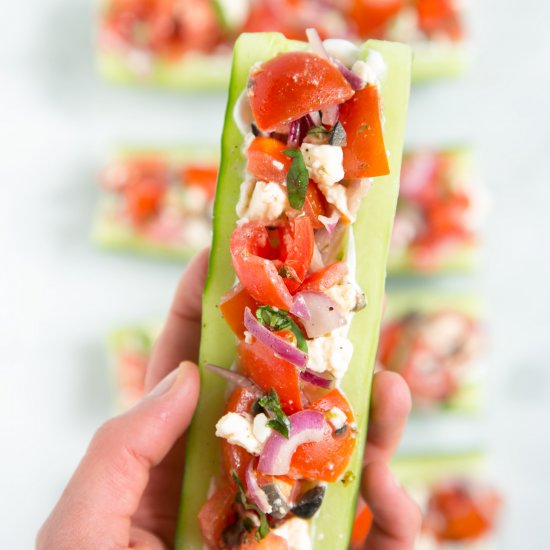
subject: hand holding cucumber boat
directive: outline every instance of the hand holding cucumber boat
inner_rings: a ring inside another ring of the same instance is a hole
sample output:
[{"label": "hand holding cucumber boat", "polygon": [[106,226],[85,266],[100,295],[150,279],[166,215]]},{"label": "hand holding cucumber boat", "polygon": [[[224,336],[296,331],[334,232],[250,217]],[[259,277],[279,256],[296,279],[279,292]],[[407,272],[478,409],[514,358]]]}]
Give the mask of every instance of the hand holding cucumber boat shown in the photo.
[{"label": "hand holding cucumber boat", "polygon": [[[194,410],[199,390],[199,379],[196,367],[187,361],[174,371],[173,367],[182,357],[197,362],[201,323],[201,308],[200,299],[207,267],[207,255],[202,253],[190,265],[180,284],[163,330],[158,339],[150,361],[146,381],[146,396],[129,412],[111,420],[96,433],[84,458],[37,537],[38,550],[94,549],[106,547],[135,548],[150,550],[172,548],[177,524],[183,463],[185,452],[185,433]],[[387,465],[399,441],[410,406],[410,397],[403,381],[393,373],[381,373],[374,377],[368,441],[364,460],[369,463],[364,476],[368,485],[369,495],[364,494],[375,515],[369,541],[373,550],[395,549],[404,550],[411,548],[419,526],[418,510],[407,495],[394,482]]]}]

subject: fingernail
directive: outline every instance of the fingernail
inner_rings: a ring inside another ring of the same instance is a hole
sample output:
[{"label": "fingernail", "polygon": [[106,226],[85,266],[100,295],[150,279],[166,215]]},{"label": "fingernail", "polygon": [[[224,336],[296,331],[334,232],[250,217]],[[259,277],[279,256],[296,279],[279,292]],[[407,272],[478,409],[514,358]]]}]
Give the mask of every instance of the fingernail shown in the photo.
[{"label": "fingernail", "polygon": [[171,372],[164,378],[149,392],[148,397],[157,397],[162,395],[168,391],[172,387],[178,376],[178,374],[181,368],[181,364],[179,367],[175,369]]}]

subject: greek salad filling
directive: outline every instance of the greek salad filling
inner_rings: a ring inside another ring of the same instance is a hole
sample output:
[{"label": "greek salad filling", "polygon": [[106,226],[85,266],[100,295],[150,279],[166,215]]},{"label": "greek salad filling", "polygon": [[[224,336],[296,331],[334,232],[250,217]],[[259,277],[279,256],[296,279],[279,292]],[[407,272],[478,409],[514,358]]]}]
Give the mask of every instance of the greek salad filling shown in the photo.
[{"label": "greek salad filling", "polygon": [[216,162],[199,160],[178,162],[170,160],[168,156],[161,153],[137,153],[126,156],[111,164],[104,172],[101,184],[106,193],[101,214],[103,224],[131,235],[136,239],[175,250],[199,250],[209,244],[211,237],[211,212],[216,183],[218,167]]},{"label": "greek salad filling", "polygon": [[[104,49],[125,54],[137,73],[146,74],[151,68],[151,63],[158,59],[170,62],[177,62],[194,55],[208,55],[229,54],[235,38],[242,32],[257,32],[274,31],[283,33],[287,38],[301,39],[307,27],[315,27],[322,38],[337,37],[359,43],[371,37],[415,44],[453,44],[461,41],[464,36],[460,4],[458,0],[354,0],[344,2],[333,0],[111,0],[106,0],[103,9],[99,41]],[[328,42],[327,48],[342,48],[341,44]]]},{"label": "greek salad filling", "polygon": [[390,263],[399,263],[400,258],[412,268],[417,270],[431,272],[442,266],[462,248],[475,246],[483,215],[484,206],[483,196],[472,184],[465,152],[458,150],[448,151],[419,150],[405,155],[402,167],[400,194],[392,237],[392,245]]},{"label": "greek salad filling", "polygon": [[377,83],[384,76],[385,63],[380,54],[372,50],[364,61],[330,56],[316,31],[308,30],[309,50],[284,53],[253,67],[233,116],[243,133],[246,167],[236,209],[239,218],[231,236],[229,252],[238,281],[221,299],[219,311],[237,338],[237,362],[230,371],[212,364],[206,367],[231,382],[224,415],[216,423],[216,436],[220,439],[223,474],[212,482],[210,496],[197,517],[207,548],[284,548],[306,550],[312,547],[312,519],[322,505],[327,483],[348,482],[352,473],[346,469],[356,444],[357,428],[353,409],[340,387],[354,350],[347,333],[353,315],[366,306],[366,299],[355,281],[355,249],[352,225],[372,177],[389,174]]},{"label": "greek salad filling", "polygon": [[[441,478],[428,483],[423,483],[418,480],[406,484],[406,488],[419,506],[422,513],[422,528],[415,545],[415,550],[439,550],[477,547],[477,543],[486,542],[495,529],[502,502],[502,498],[492,486],[475,475],[447,474]],[[363,547],[372,523],[372,513],[363,501],[358,505],[358,512],[355,519],[351,545],[351,550],[359,550]]]},{"label": "greek salad filling", "polygon": [[472,378],[472,373],[483,346],[483,335],[480,323],[464,313],[453,309],[440,309],[432,312],[411,311],[386,323],[381,330],[378,352],[378,363],[380,368],[400,373],[408,384],[416,407],[424,408],[446,405]]}]

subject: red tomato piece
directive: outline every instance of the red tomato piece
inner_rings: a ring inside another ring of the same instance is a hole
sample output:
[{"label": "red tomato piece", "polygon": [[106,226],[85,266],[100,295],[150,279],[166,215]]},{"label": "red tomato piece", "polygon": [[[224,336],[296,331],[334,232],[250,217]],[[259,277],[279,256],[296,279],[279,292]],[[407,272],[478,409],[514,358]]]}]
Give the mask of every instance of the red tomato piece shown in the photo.
[{"label": "red tomato piece", "polygon": [[372,38],[382,38],[386,29],[392,18],[396,16],[405,4],[404,0],[353,0],[349,10],[350,19],[355,22],[359,36],[363,39]]},{"label": "red tomato piece", "polygon": [[326,216],[327,212],[327,208],[326,201],[324,197],[313,180],[309,180],[307,191],[303,208],[304,213],[308,216],[314,229],[322,228],[323,224],[318,220],[320,215]]},{"label": "red tomato piece", "polygon": [[241,284],[237,284],[228,292],[222,297],[219,306],[222,316],[228,324],[236,336],[240,339],[244,339],[244,332],[246,329],[244,325],[244,311],[248,306],[254,313],[259,305],[247,292]]},{"label": "red tomato piece", "polygon": [[310,218],[306,216],[302,216],[290,221],[280,228],[280,258],[286,268],[290,270],[292,274],[292,278],[286,277],[283,278],[288,289],[292,292],[298,288],[304,279],[311,263],[314,249],[314,236],[312,224]]},{"label": "red tomato piece", "polygon": [[460,40],[463,35],[462,25],[460,20],[460,16],[452,0],[417,0],[418,23],[421,30],[428,35],[439,34],[443,34],[454,40]]},{"label": "red tomato piece", "polygon": [[235,490],[226,482],[220,484],[218,488],[202,507],[198,515],[198,520],[201,533],[209,549],[216,550],[222,547],[222,534],[225,529],[235,522],[237,517],[233,505],[235,494]]},{"label": "red tomato piece", "polygon": [[300,387],[300,381],[297,368],[291,363],[277,357],[271,349],[258,340],[254,339],[251,343],[239,342],[237,349],[241,366],[245,375],[249,377],[266,392],[273,389],[277,392],[283,409],[287,415],[303,409]]},{"label": "red tomato piece", "polygon": [[500,497],[492,489],[484,487],[470,487],[463,483],[455,482],[435,488],[430,498],[425,521],[426,527],[434,532],[438,539],[445,541],[472,541],[480,538],[489,532],[495,520],[500,504]]},{"label": "red tomato piece", "polygon": [[211,165],[187,164],[182,167],[180,174],[182,180],[186,186],[196,186],[201,188],[206,192],[210,199],[214,199],[217,181],[218,168],[215,164]]},{"label": "red tomato piece", "polygon": [[352,98],[340,107],[339,120],[345,129],[347,137],[347,146],[343,148],[343,165],[346,179],[382,176],[390,173],[382,129],[379,99],[377,88],[369,84],[363,90],[358,90]]},{"label": "red tomato piece", "polygon": [[259,129],[266,131],[272,131],[282,124],[295,120],[309,113],[331,105],[342,103],[355,95],[350,85],[335,66],[324,58],[308,52],[288,52],[280,55],[264,63],[250,75],[248,94],[253,114]]},{"label": "red tomato piece", "polygon": [[[245,483],[245,473],[249,463],[254,457],[243,448],[237,445],[233,445],[229,443],[225,439],[221,439],[222,457],[222,464],[226,479],[233,486],[232,472],[235,471],[242,482]],[[236,388],[232,393],[226,405],[224,415],[230,412],[241,413],[250,413],[251,409],[256,397],[252,392],[244,388]]]},{"label": "red tomato piece", "polygon": [[333,482],[339,479],[344,473],[348,465],[356,443],[356,434],[349,424],[353,423],[355,419],[350,405],[345,396],[339,389],[335,388],[327,393],[324,397],[311,404],[306,408],[325,413],[334,407],[341,409],[347,417],[348,425],[344,433],[335,435],[333,426],[325,420],[324,437],[320,442],[308,443],[299,446],[292,457],[289,475],[295,478]]},{"label": "red tomato piece", "polygon": [[264,538],[260,540],[256,540],[255,533],[254,531],[244,536],[243,542],[239,545],[238,550],[288,550],[289,548],[287,540],[271,532]]},{"label": "red tomato piece", "polygon": [[315,272],[308,275],[300,287],[298,291],[325,291],[341,281],[348,274],[348,266],[343,262],[339,261],[331,264]]},{"label": "red tomato piece", "polygon": [[371,511],[360,496],[358,503],[351,536],[350,545],[351,550],[360,550],[364,547],[366,539],[370,531],[372,523],[373,516]]},{"label": "red tomato piece", "polygon": [[125,188],[124,191],[128,213],[132,220],[137,224],[144,222],[156,215],[159,209],[166,190],[166,186],[164,182],[152,179],[142,179]]},{"label": "red tomato piece", "polygon": [[252,298],[259,302],[288,310],[292,307],[292,297],[273,262],[268,258],[273,256],[273,250],[271,246],[267,229],[260,222],[252,221],[236,227],[232,235],[230,246],[233,266],[239,280]]},{"label": "red tomato piece", "polygon": [[264,181],[281,183],[285,182],[287,173],[293,160],[282,152],[288,147],[278,139],[267,137],[256,137],[250,145],[247,151],[247,170],[258,179]]}]

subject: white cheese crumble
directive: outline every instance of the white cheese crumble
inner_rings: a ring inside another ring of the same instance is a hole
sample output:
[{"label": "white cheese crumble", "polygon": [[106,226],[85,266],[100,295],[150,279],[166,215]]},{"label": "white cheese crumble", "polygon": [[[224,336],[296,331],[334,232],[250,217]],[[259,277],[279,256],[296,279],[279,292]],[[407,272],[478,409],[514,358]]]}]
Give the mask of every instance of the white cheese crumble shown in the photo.
[{"label": "white cheese crumble", "polygon": [[266,223],[278,219],[287,207],[288,203],[286,194],[279,184],[273,182],[269,182],[245,180],[241,185],[240,196],[236,210],[238,217],[250,220],[257,220]]},{"label": "white cheese crumble", "polygon": [[264,444],[272,433],[272,430],[267,424],[269,420],[267,416],[263,413],[260,413],[254,417],[252,430],[255,438],[262,444]]},{"label": "white cheese crumble", "polygon": [[331,186],[344,178],[343,159],[343,152],[341,147],[330,145],[316,145],[308,143],[303,143],[301,147],[301,151],[310,177],[319,185]]},{"label": "white cheese crumble", "polygon": [[357,304],[358,293],[355,286],[351,283],[346,283],[335,285],[326,290],[326,294],[335,302],[337,306],[341,309],[342,313],[346,314],[354,310]]},{"label": "white cheese crumble", "polygon": [[340,328],[333,330],[330,335],[308,340],[308,359],[307,368],[319,373],[328,372],[338,379],[342,379],[347,371],[353,352],[353,343],[345,336],[349,326],[345,326]]},{"label": "white cheese crumble", "polygon": [[378,51],[370,50],[365,61],[359,60],[354,63],[352,67],[353,72],[369,85],[378,85],[386,73],[387,67],[383,57]]},{"label": "white cheese crumble", "polygon": [[209,202],[209,197],[205,190],[198,186],[194,185],[186,188],[185,187],[182,201],[185,208],[189,213],[201,214],[207,210]]},{"label": "white cheese crumble", "polygon": [[211,240],[211,225],[209,221],[203,218],[197,217],[190,217],[185,220],[182,232],[185,235],[186,241],[194,247],[201,248],[209,245]]},{"label": "white cheese crumble", "polygon": [[309,521],[296,517],[286,521],[271,532],[285,539],[288,543],[289,550],[311,550],[312,548],[311,538],[309,530]]},{"label": "white cheese crumble", "polygon": [[253,421],[250,415],[244,416],[233,412],[229,412],[220,418],[216,425],[216,436],[225,439],[231,444],[241,446],[250,453],[255,455],[259,455],[263,447],[263,443],[256,438],[253,431]]},{"label": "white cheese crumble", "polygon": [[335,430],[339,430],[345,425],[347,421],[347,417],[341,409],[337,407],[332,407],[325,415],[327,419],[334,428]]},{"label": "white cheese crumble", "polygon": [[218,0],[218,5],[222,12],[225,21],[231,28],[241,27],[246,21],[249,15],[251,7],[249,0]]},{"label": "white cheese crumble", "polygon": [[349,41],[344,39],[327,39],[323,41],[323,43],[325,49],[329,55],[337,59],[347,67],[351,67],[357,59],[359,55],[359,49],[356,45]]}]

